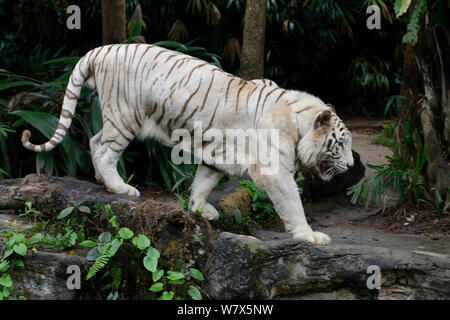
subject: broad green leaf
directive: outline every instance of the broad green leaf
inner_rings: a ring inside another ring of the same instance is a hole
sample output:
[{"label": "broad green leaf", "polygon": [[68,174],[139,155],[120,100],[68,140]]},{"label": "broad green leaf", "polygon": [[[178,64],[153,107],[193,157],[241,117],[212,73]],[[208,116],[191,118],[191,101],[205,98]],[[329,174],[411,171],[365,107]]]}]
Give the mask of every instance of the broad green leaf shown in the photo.
[{"label": "broad green leaf", "polygon": [[2,257],[3,260],[10,256],[10,255],[14,253],[14,250],[11,248],[10,248],[6,250],[5,251]]},{"label": "broad green leaf", "polygon": [[14,245],[13,250],[18,254],[22,256],[25,256],[27,252],[27,248],[25,244],[21,243],[20,244]]},{"label": "broad green leaf", "polygon": [[154,258],[147,256],[146,255],[143,259],[143,263],[145,268],[151,272],[155,272],[157,270],[157,266],[158,260]]},{"label": "broad green leaf", "polygon": [[179,272],[172,271],[168,271],[168,273],[166,277],[167,278],[170,280],[175,280],[173,281],[177,280],[182,279],[184,278],[184,274],[183,274]]},{"label": "broad green leaf", "polygon": [[89,207],[85,206],[81,206],[77,208],[79,209],[78,210],[84,213],[90,214],[91,213],[91,209]]},{"label": "broad green leaf", "polygon": [[28,242],[27,242],[29,246],[39,243],[41,240],[45,238],[45,235],[41,233],[38,233],[34,234],[29,240],[28,238]]},{"label": "broad green leaf", "polygon": [[46,61],[41,64],[44,65],[58,63],[63,63],[78,62],[80,59],[80,57],[61,57],[59,58],[58,58]]},{"label": "broad green leaf", "polygon": [[13,239],[15,244],[17,244],[24,243],[25,241],[25,236],[23,234],[19,233],[18,233],[14,235]]},{"label": "broad green leaf", "polygon": [[199,290],[194,286],[190,285],[186,292],[190,295],[193,300],[202,300],[202,296]]},{"label": "broad green leaf", "polygon": [[111,239],[111,233],[109,232],[103,232],[103,233],[99,235],[98,240],[98,241],[102,243],[106,243],[110,241]]},{"label": "broad green leaf", "polygon": [[174,292],[172,291],[168,292],[167,291],[163,292],[163,293],[160,298],[157,299],[159,300],[172,300],[173,296],[174,296]]},{"label": "broad green leaf", "polygon": [[86,247],[92,248],[96,246],[97,244],[97,242],[90,240],[86,240],[82,242],[81,241],[80,245]]},{"label": "broad green leaf", "polygon": [[155,259],[159,259],[160,255],[159,251],[153,247],[150,247],[147,251],[147,256],[148,256]]},{"label": "broad green leaf", "polygon": [[150,246],[150,241],[146,235],[140,234],[132,239],[132,243],[138,248],[141,250],[144,250]]},{"label": "broad green leaf", "polygon": [[190,268],[189,271],[190,275],[194,278],[200,281],[204,281],[204,278],[202,273],[198,270],[194,268]]},{"label": "broad green leaf", "polygon": [[164,273],[164,270],[158,270],[154,272],[152,272],[152,278],[153,282],[156,282],[161,279]]},{"label": "broad green leaf", "polygon": [[167,48],[177,50],[177,51],[180,50],[186,51],[187,49],[188,48],[184,45],[180,43],[173,41],[161,41],[159,42],[153,43],[153,45]]},{"label": "broad green leaf", "polygon": [[405,13],[406,13],[411,3],[411,0],[396,0],[394,5],[394,9],[396,14],[396,18],[400,17],[401,16]]},{"label": "broad green leaf", "polygon": [[94,261],[101,255],[99,247],[95,247],[89,251],[86,258],[89,261]]},{"label": "broad green leaf", "polygon": [[110,249],[109,247],[110,255],[112,256],[116,255],[115,254],[121,246],[123,242],[123,239],[114,239],[111,244]]},{"label": "broad green leaf", "polygon": [[8,275],[1,277],[0,280],[0,285],[4,287],[11,288],[12,286],[12,280],[10,276]]},{"label": "broad green leaf", "polygon": [[118,232],[119,237],[126,240],[132,238],[134,234],[130,229],[126,227],[122,227]]},{"label": "broad green leaf", "polygon": [[[10,113],[18,116],[24,120],[35,128],[48,139],[52,137],[56,130],[59,121],[58,118],[49,113],[24,110],[17,110]],[[88,156],[83,152],[78,144],[71,138],[68,132],[61,143],[65,153],[65,162],[68,173],[73,176],[76,174],[76,165],[86,169],[89,163]]]},{"label": "broad green leaf", "polygon": [[32,81],[14,81],[16,82],[11,82],[5,83],[0,85],[0,91],[3,90],[15,87],[19,87],[24,86],[22,87],[29,86],[35,86],[36,88],[40,84]]},{"label": "broad green leaf", "polygon": [[15,263],[16,266],[20,267],[24,267],[25,266],[23,261],[21,260],[16,260]]},{"label": "broad green leaf", "polygon": [[169,281],[170,284],[174,284],[181,285],[185,283],[185,280],[183,279],[178,279],[176,280],[169,280]]},{"label": "broad green leaf", "polygon": [[57,215],[57,219],[63,219],[72,213],[74,209],[74,207],[68,207],[66,208],[60,212],[58,216]]},{"label": "broad green leaf", "polygon": [[162,290],[163,290],[164,287],[163,283],[158,282],[158,283],[153,284],[149,289],[150,291],[154,292],[158,292]]}]

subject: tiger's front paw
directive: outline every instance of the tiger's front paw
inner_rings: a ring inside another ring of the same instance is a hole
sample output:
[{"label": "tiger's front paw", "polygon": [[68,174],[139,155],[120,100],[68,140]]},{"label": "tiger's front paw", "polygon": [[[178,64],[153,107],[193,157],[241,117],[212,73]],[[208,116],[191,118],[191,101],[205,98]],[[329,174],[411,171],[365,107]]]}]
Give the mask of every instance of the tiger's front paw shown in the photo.
[{"label": "tiger's front paw", "polygon": [[193,212],[199,212],[203,218],[207,219],[208,220],[215,220],[219,219],[219,214],[215,207],[210,204],[211,203],[199,202],[194,201],[196,200],[191,200],[190,210]]},{"label": "tiger's front paw", "polygon": [[136,197],[140,197],[140,192],[135,188],[128,184],[122,184],[122,185],[115,187],[107,187],[107,190],[112,193],[123,194],[125,194]]},{"label": "tiger's front paw", "polygon": [[202,217],[209,220],[215,220],[219,219],[219,214],[215,207],[208,203],[205,203],[203,206],[203,212],[201,212]]},{"label": "tiger's front paw", "polygon": [[317,232],[311,231],[312,232],[298,233],[294,233],[293,236],[294,239],[302,239],[316,245],[325,245],[330,243],[331,241],[331,237],[326,234],[321,232]]}]

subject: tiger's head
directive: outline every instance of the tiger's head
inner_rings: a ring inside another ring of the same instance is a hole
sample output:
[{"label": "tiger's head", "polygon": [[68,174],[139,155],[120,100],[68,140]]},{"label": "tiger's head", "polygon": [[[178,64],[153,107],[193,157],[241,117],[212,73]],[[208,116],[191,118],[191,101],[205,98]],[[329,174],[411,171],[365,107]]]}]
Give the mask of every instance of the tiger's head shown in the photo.
[{"label": "tiger's head", "polygon": [[[313,101],[308,101],[315,103],[301,106],[296,113],[299,128],[301,128],[301,138],[297,146],[297,156],[302,165],[315,169],[320,177],[324,180],[331,180],[336,174],[343,173],[354,165],[354,161],[352,151],[352,138],[351,134],[342,121],[336,114],[334,108],[330,105],[326,105],[319,99],[314,97]],[[306,118],[311,119],[311,115],[313,120],[306,124],[304,123]],[[305,117],[308,111],[310,117]]]}]

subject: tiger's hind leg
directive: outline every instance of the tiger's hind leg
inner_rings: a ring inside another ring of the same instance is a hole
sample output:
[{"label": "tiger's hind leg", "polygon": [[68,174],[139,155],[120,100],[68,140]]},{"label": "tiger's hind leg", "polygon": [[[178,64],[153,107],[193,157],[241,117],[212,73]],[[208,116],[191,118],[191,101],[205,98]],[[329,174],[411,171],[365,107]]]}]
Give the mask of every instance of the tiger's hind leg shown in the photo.
[{"label": "tiger's hind leg", "polygon": [[[119,128],[110,122],[104,122],[103,132],[98,138],[96,135],[92,140],[91,151],[93,151],[92,160],[100,181],[102,181],[109,192],[120,194],[127,194],[133,196],[139,197],[140,195],[139,191],[130,185],[125,183],[118,173],[117,168],[117,164],[121,155],[133,138],[134,137],[125,136],[123,132],[115,128]],[[97,140],[93,139],[97,137]]]},{"label": "tiger's hind leg", "polygon": [[217,210],[209,203],[207,201],[208,196],[211,191],[220,180],[223,177],[224,173],[207,166],[199,164],[197,170],[192,186],[191,197],[190,195],[189,206],[190,211],[194,212],[200,210],[203,217],[209,220],[215,220],[219,218],[219,214]]},{"label": "tiger's hind leg", "polygon": [[93,164],[95,172],[95,176],[96,180],[100,183],[104,183],[101,177],[97,168],[96,163],[94,160],[94,156],[101,145],[102,130],[100,130],[95,136],[91,138],[89,143],[90,145],[91,155],[92,161],[93,159]]}]

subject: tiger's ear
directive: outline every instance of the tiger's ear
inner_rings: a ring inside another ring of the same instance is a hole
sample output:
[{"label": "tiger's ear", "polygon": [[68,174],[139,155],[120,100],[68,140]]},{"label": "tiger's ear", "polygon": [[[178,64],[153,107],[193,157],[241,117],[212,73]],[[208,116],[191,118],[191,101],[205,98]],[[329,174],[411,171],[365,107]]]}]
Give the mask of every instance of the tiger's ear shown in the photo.
[{"label": "tiger's ear", "polygon": [[331,118],[332,116],[332,114],[330,110],[325,110],[321,112],[315,117],[313,124],[313,128],[316,129],[320,128],[321,127],[328,126]]},{"label": "tiger's ear", "polygon": [[328,103],[327,105],[326,103],[327,106],[331,108],[334,113],[336,113],[336,111],[333,105]]}]

